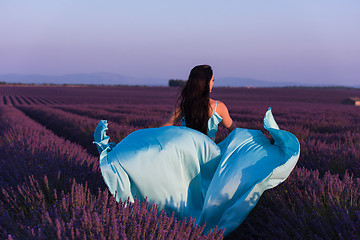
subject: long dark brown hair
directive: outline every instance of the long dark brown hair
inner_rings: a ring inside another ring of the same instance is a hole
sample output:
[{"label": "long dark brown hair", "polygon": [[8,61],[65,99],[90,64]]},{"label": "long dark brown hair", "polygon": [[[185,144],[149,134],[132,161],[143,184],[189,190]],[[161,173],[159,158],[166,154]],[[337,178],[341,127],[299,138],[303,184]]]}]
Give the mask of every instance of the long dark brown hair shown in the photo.
[{"label": "long dark brown hair", "polygon": [[187,127],[195,129],[207,135],[207,123],[209,118],[210,96],[210,81],[213,75],[213,71],[209,65],[201,65],[194,67],[191,71],[187,82],[181,93],[181,95],[178,100],[180,103],[179,108],[180,106],[181,116],[185,116],[186,125]]}]

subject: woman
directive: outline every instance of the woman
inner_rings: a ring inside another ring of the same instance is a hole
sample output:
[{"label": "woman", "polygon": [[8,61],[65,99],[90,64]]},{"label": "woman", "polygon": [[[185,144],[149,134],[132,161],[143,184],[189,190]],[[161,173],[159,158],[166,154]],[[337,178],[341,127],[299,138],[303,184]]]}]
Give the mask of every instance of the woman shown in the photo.
[{"label": "woman", "polygon": [[162,126],[168,126],[175,125],[181,118],[182,122],[182,125],[199,131],[208,135],[211,139],[215,140],[215,135],[220,121],[230,132],[235,129],[235,125],[229,114],[228,110],[224,103],[211,99],[209,96],[214,84],[214,77],[212,69],[209,65],[199,65],[192,69],[185,87],[183,89],[180,98],[180,104],[170,116],[167,122]]},{"label": "woman", "polygon": [[[214,79],[210,66],[202,65],[193,68],[190,73],[188,81],[179,98],[180,103],[163,127],[144,129],[133,132],[117,144],[109,143],[109,138],[106,134],[107,126],[106,120],[101,120],[95,131],[94,136],[100,155],[100,166],[103,177],[111,193],[117,196],[117,200],[126,199],[134,200],[135,195],[140,200],[147,198],[149,202],[157,204],[160,209],[165,209],[170,215],[173,211],[178,218],[195,217],[198,224],[206,223],[205,232],[215,227],[225,228],[225,236],[238,227],[255,205],[264,191],[276,186],[287,178],[298,160],[300,148],[298,140],[293,134],[279,129],[273,117],[270,109],[265,113],[264,126],[270,133],[275,141],[272,145],[260,130],[236,128],[225,105],[219,101],[215,101],[209,98]],[[217,127],[220,122],[231,132],[219,145],[214,142]],[[182,119],[183,126],[172,126]]]}]

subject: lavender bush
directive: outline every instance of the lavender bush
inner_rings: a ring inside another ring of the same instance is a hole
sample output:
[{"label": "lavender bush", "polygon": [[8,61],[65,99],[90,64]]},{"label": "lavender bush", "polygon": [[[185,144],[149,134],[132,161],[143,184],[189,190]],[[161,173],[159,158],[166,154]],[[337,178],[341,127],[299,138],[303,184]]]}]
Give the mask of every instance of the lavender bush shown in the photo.
[{"label": "lavender bush", "polygon": [[360,179],[354,177],[346,172],[342,180],[338,175],[333,175],[328,172],[320,179],[319,172],[302,168],[295,168],[292,174],[284,183],[270,191],[266,191],[259,201],[255,208],[241,226],[227,238],[230,239],[265,239],[269,238],[284,239],[360,239],[360,230],[358,227],[360,224]]},{"label": "lavender bush", "polygon": [[71,184],[70,192],[59,191],[58,180],[53,178],[53,182],[49,181],[45,174],[43,181],[37,181],[31,176],[28,181],[16,188],[2,189],[1,198],[4,207],[2,217],[3,238],[38,239],[222,239],[222,231],[215,229],[206,234],[202,234],[203,227],[196,225],[193,219],[179,221],[172,216],[168,217],[163,210],[158,216],[156,205],[149,206],[147,201],[140,202],[137,198],[133,204],[127,201],[116,202],[115,198],[106,190],[99,190],[97,194],[92,194],[89,190],[88,186],[76,183],[75,179],[63,184]]}]

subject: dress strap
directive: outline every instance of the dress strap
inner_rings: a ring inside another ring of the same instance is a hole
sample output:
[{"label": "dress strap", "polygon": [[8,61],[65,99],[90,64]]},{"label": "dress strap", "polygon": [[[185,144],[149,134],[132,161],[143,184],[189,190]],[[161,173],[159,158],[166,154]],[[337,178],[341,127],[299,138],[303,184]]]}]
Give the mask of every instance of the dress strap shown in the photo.
[{"label": "dress strap", "polygon": [[215,99],[215,103],[214,114],[216,112],[217,102]]}]

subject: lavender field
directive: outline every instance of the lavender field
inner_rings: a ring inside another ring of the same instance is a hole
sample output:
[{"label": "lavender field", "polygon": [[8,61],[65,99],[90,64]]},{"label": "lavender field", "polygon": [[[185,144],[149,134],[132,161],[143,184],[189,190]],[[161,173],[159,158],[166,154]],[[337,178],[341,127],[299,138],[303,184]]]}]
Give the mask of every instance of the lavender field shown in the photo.
[{"label": "lavender field", "polygon": [[[130,133],[138,129],[156,127],[161,125],[173,109],[180,89],[166,87],[22,86],[5,86],[0,86],[0,180],[1,184],[0,199],[0,239],[223,239],[222,230],[216,229],[209,233],[202,233],[203,226],[194,225],[194,219],[176,219],[169,213],[157,213],[156,207],[137,200],[133,205],[124,200],[118,204],[108,191],[100,172],[96,146],[92,143],[94,130],[100,119],[107,119],[109,123],[108,134],[113,142],[118,142]],[[280,128],[294,133],[299,139],[301,150],[299,162],[287,180],[277,187],[265,192],[254,209],[240,227],[225,239],[360,239],[360,107],[342,104],[347,97],[360,97],[360,89],[311,88],[214,88],[212,98],[222,100],[227,106],[238,127],[263,130],[263,116],[268,107],[272,107],[273,114]],[[226,135],[226,129],[220,128],[215,142],[221,141]]]}]

